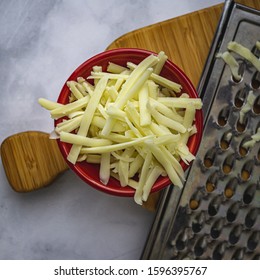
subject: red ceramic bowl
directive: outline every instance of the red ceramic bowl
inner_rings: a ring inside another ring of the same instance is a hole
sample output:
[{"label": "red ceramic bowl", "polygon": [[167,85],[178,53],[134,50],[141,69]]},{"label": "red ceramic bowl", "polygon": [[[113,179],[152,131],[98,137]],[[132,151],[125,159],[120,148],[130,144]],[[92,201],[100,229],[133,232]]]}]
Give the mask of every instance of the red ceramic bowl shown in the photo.
[{"label": "red ceramic bowl", "polygon": [[[58,140],[58,144],[61,152],[65,160],[72,170],[88,184],[97,189],[106,193],[119,196],[133,196],[135,191],[130,187],[121,187],[119,181],[111,177],[107,185],[101,184],[99,177],[99,164],[92,164],[85,162],[79,162],[74,165],[67,161],[67,156],[70,150],[71,145]],[[102,66],[105,70],[109,62],[113,62],[120,65],[125,66],[128,61],[137,64],[142,61],[145,57],[149,56],[152,52],[143,49],[127,48],[121,48],[103,52],[87,60],[76,69],[67,80],[75,80],[80,76],[85,77],[89,76],[93,66]],[[190,81],[182,71],[174,64],[168,60],[165,64],[161,72],[162,76],[182,85],[182,92],[188,93],[190,97],[194,98],[198,97],[196,90]],[[195,122],[198,132],[189,139],[188,145],[191,152],[195,155],[198,149],[202,136],[203,124],[202,111],[197,109]],[[171,183],[168,177],[159,177],[158,179],[152,188],[151,192],[156,192],[171,184]],[[64,104],[68,103],[69,90],[65,83],[58,98],[58,102]],[[184,170],[188,167],[182,161],[181,164]],[[56,121],[55,125],[59,122],[60,121]]]}]

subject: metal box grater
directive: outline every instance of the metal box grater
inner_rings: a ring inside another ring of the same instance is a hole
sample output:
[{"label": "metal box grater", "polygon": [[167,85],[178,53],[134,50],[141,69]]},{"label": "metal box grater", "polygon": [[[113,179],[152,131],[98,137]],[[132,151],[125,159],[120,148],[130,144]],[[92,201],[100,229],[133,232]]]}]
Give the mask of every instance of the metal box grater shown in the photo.
[{"label": "metal box grater", "polygon": [[[182,190],[171,186],[164,191],[161,198],[157,213],[141,258],[146,259],[260,259],[260,145],[259,141],[251,149],[244,149],[242,145],[244,141],[250,140],[260,126],[260,73],[248,62],[234,54],[240,66],[240,71],[243,77],[241,81],[237,82],[233,79],[229,68],[222,60],[215,57],[217,53],[226,51],[228,42],[233,41],[240,43],[254,52],[256,56],[260,57],[260,52],[254,47],[257,40],[260,40],[260,11],[255,10],[230,1],[226,1],[220,22],[199,84],[198,91],[203,100],[204,130],[202,141],[196,158],[186,175],[186,182]],[[249,91],[252,91],[256,99],[252,107],[246,114],[244,120],[240,124],[239,119],[240,112],[247,101]]]}]

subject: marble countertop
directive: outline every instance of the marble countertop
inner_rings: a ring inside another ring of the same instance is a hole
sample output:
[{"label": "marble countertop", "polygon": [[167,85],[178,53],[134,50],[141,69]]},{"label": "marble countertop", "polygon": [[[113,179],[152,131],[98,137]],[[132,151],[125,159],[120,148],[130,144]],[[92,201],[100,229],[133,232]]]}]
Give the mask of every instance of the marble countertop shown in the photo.
[{"label": "marble countertop", "polygon": [[[62,0],[35,0],[1,0],[0,5],[1,14],[0,19],[0,79],[1,83],[0,106],[0,143],[7,137],[18,132],[32,130],[51,131],[53,124],[48,112],[39,107],[37,101],[39,97],[55,100],[64,82],[73,70],[85,60],[102,51],[114,40],[128,32],[158,22],[223,2],[219,0],[140,0],[136,1],[128,0],[123,1],[117,0],[80,0],[76,1]],[[154,218],[155,213],[150,212],[135,204],[131,198],[119,198],[104,194],[88,186],[71,171],[67,171],[47,188],[32,193],[20,194],[13,191],[8,183],[0,160],[0,259],[139,259]]]}]

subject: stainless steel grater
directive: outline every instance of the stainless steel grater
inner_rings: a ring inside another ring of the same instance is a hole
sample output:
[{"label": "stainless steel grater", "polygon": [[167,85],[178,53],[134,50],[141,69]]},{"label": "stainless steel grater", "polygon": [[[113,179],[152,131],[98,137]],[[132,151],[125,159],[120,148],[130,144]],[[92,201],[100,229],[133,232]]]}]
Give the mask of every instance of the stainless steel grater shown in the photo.
[{"label": "stainless steel grater", "polygon": [[[196,159],[187,172],[186,182],[182,191],[174,187],[167,188],[162,195],[155,219],[142,255],[141,259],[260,259],[260,145],[258,141],[252,148],[246,149],[242,147],[244,142],[250,140],[260,126],[260,74],[249,62],[234,54],[240,66],[240,71],[243,77],[241,81],[234,81],[229,68],[222,60],[215,57],[217,53],[226,51],[228,42],[235,41],[252,50],[256,56],[260,57],[260,53],[255,47],[256,40],[260,40],[260,11],[255,10],[230,1],[226,1],[222,16],[208,57],[198,89],[199,94],[203,100],[204,132],[201,144]],[[240,111],[246,103],[250,90],[256,98],[252,107],[245,115],[243,121],[239,121]]]}]

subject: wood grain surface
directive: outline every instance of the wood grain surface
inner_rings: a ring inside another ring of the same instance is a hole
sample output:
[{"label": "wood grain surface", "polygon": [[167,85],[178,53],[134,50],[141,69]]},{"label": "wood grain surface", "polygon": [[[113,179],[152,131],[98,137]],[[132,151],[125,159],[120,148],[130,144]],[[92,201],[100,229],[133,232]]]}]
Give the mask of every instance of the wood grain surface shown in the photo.
[{"label": "wood grain surface", "polygon": [[24,132],[13,135],[5,139],[1,146],[1,155],[4,168],[9,182],[13,189],[18,192],[27,192],[44,187],[51,183],[59,174],[68,169],[67,165],[62,157],[56,141],[49,139],[49,134],[35,131],[27,131],[29,132]]}]

